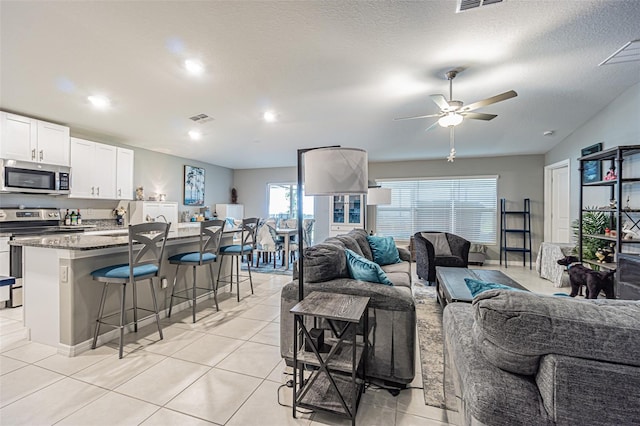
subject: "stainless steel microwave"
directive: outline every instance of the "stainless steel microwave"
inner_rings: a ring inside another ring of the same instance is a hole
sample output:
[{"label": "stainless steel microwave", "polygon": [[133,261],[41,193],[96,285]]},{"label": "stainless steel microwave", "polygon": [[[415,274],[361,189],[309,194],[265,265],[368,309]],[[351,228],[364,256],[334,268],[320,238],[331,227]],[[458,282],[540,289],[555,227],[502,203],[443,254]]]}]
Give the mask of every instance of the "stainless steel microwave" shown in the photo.
[{"label": "stainless steel microwave", "polygon": [[70,167],[5,159],[0,159],[0,192],[9,192],[60,195],[68,195],[70,191]]}]

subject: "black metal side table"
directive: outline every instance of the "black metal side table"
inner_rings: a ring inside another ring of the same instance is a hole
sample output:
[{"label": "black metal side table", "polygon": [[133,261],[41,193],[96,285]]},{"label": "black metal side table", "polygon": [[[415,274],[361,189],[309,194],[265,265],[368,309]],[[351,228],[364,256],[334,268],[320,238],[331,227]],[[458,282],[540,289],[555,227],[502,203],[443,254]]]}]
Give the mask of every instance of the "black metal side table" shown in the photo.
[{"label": "black metal side table", "polygon": [[[300,407],[324,411],[349,418],[354,426],[361,394],[364,390],[365,362],[362,362],[362,380],[357,379],[357,371],[361,361],[367,357],[368,343],[368,309],[369,297],[319,292],[313,292],[289,311],[294,314],[294,346],[293,350],[294,364],[293,387],[293,417],[296,418],[296,408]],[[312,317],[315,325],[320,320],[324,320],[331,330],[333,337],[327,338],[323,348],[319,347],[305,324],[305,317]],[[363,336],[360,342],[356,340],[358,325],[363,320]],[[304,371],[309,367],[314,370],[305,383],[304,379]]]}]

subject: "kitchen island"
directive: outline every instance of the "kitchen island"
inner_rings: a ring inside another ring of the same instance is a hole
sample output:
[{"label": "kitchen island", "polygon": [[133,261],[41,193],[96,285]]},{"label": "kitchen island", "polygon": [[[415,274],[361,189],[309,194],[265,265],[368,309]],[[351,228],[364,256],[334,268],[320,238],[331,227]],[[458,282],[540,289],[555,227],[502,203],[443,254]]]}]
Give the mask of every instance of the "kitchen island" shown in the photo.
[{"label": "kitchen island", "polygon": [[[101,284],[93,280],[90,274],[94,270],[111,265],[128,263],[128,235],[124,232],[107,235],[60,234],[20,239],[9,244],[23,246],[24,319],[30,340],[56,347],[61,355],[73,356],[90,348],[95,327],[102,288]],[[158,303],[163,318],[166,314],[176,267],[168,263],[167,258],[178,253],[188,251],[199,251],[199,227],[180,227],[169,234],[165,249],[161,273],[162,280],[155,280]],[[117,311],[119,304],[118,292],[111,292],[105,305],[105,312]],[[152,306],[151,295],[142,286],[138,292],[138,306]],[[117,337],[117,330],[110,330],[100,335],[98,345]],[[197,280],[202,283],[209,282],[208,268],[197,268]],[[225,231],[222,244],[231,244],[235,232]],[[186,301],[172,308],[174,313],[188,307],[190,302]],[[178,285],[184,285],[184,275],[187,268],[181,268]],[[222,275],[228,274],[231,268],[225,259]],[[214,263],[214,273],[217,274],[220,263]],[[130,300],[131,286],[127,286],[127,299]],[[191,284],[191,273],[186,280]],[[169,284],[164,289],[162,282]]]}]

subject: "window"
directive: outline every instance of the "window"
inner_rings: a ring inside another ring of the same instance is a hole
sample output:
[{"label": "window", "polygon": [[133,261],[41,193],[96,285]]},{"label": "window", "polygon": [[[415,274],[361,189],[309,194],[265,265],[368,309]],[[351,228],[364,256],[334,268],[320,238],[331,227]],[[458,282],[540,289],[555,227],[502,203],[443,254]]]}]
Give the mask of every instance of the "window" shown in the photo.
[{"label": "window", "polygon": [[376,181],[379,185],[392,190],[392,201],[390,205],[377,206],[377,219],[376,228],[379,235],[405,240],[416,232],[423,231],[437,231],[454,233],[474,243],[495,244],[497,236],[497,176],[482,177],[442,178],[432,179]]},{"label": "window", "polygon": [[[279,219],[283,219],[296,218],[297,214],[297,184],[268,184],[268,209],[269,217],[273,217]],[[314,214],[314,196],[305,196],[303,207],[303,218],[313,218]]]}]

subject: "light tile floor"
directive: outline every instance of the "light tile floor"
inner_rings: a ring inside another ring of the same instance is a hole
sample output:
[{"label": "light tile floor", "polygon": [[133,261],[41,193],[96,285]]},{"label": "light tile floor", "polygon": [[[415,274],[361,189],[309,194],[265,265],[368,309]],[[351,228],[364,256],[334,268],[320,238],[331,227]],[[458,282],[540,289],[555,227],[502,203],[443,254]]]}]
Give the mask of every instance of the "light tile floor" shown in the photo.
[{"label": "light tile floor", "polygon": [[[27,341],[22,326],[22,309],[0,309],[0,425],[212,425],[335,425],[350,424],[343,418],[320,413],[301,414],[294,420],[290,407],[277,404],[291,405],[291,389],[279,386],[291,378],[279,354],[279,295],[281,287],[291,279],[287,276],[254,273],[255,295],[245,291],[240,302],[225,288],[220,295],[220,313],[214,310],[212,301],[199,303],[196,323],[192,325],[190,309],[163,320],[165,339],[159,340],[154,326],[145,327],[137,333],[127,335],[124,359],[118,359],[116,341],[72,358],[59,355],[51,347]],[[446,412],[424,404],[419,358],[415,366],[418,374],[410,388],[393,397],[387,391],[370,389],[363,395],[357,418],[359,425],[447,425]],[[559,290],[527,268],[514,266],[501,270],[531,290],[543,293],[553,293]],[[496,265],[487,265],[488,269],[501,269]]]}]

